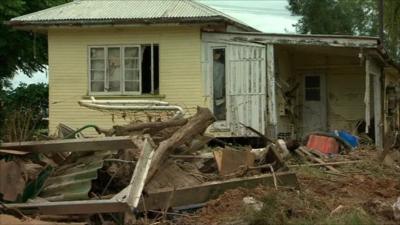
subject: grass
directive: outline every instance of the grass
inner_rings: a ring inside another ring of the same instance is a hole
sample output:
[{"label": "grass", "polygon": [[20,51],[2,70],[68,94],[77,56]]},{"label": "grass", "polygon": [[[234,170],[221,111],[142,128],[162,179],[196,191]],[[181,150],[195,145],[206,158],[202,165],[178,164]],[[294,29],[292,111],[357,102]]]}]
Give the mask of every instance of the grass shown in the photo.
[{"label": "grass", "polygon": [[376,224],[370,215],[368,215],[362,208],[347,208],[337,213],[330,215],[331,212],[323,201],[316,198],[309,192],[281,191],[272,191],[269,193],[261,200],[264,204],[262,210],[258,211],[254,211],[253,209],[246,209],[245,215],[247,215],[246,220],[250,225],[374,225]]},{"label": "grass", "polygon": [[359,208],[353,208],[348,211],[338,214],[334,215],[336,216],[329,217],[326,219],[324,224],[329,225],[376,225],[376,224],[371,216],[369,215],[363,210]]}]

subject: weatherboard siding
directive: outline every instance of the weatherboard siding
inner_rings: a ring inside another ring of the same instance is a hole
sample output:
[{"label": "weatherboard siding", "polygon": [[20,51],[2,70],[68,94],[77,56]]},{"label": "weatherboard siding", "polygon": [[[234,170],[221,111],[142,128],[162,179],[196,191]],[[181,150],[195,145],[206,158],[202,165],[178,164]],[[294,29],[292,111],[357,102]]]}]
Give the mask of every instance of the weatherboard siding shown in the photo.
[{"label": "weatherboard siding", "polygon": [[[160,94],[165,96],[162,100],[187,108],[191,114],[197,105],[204,105],[203,85],[200,62],[201,52],[200,30],[199,26],[164,26],[166,27],[128,28],[90,29],[86,28],[74,29],[50,29],[48,33],[49,45],[49,69],[50,101],[49,114],[50,122],[49,126],[51,133],[55,132],[57,125],[63,123],[73,128],[78,128],[88,124],[94,124],[106,128],[116,124],[129,123],[129,117],[125,120],[117,117],[113,118],[111,114],[88,109],[78,105],[78,101],[88,95],[88,46],[97,45],[149,44],[150,43],[159,44],[160,70]],[[136,99],[133,95],[131,99]]]},{"label": "weatherboard siding", "polygon": [[[346,56],[334,56],[302,54],[299,54],[294,56],[295,67],[298,75],[300,75],[317,72],[325,75],[326,89],[327,125],[327,130],[345,130],[351,132],[354,128],[358,120],[363,119],[365,107],[364,105],[365,75],[364,68],[359,65],[359,60],[356,56],[352,57]],[[304,90],[302,86],[300,93],[300,106],[302,103]]]},{"label": "weatherboard siding", "polygon": [[[303,75],[308,74],[324,74],[326,86],[327,126],[328,130],[342,129],[352,132],[357,121],[364,118],[365,110],[364,100],[365,84],[365,72],[364,67],[360,65],[356,52],[353,57],[349,56],[339,55],[340,51],[334,49],[328,54],[318,54],[318,52],[308,52],[294,51],[289,48],[278,48],[276,52],[277,54],[277,72],[278,80],[282,82],[282,86],[287,89],[285,83],[290,83],[292,88],[295,83],[302,84]],[[296,116],[297,116],[296,125],[298,137],[302,137],[303,116],[302,111],[304,95],[304,87],[301,85],[297,90],[295,94],[296,98],[293,103]],[[284,113],[285,102],[282,96],[282,92],[278,92],[278,112],[281,112],[279,118],[279,132],[286,133],[291,131],[291,125],[289,115]]]}]

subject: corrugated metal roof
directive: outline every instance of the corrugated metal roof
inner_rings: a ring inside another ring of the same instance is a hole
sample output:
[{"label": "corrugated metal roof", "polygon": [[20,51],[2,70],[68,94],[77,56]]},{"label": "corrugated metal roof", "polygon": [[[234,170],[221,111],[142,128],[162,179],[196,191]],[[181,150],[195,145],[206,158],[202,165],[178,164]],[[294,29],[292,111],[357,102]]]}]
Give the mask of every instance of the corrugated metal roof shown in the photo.
[{"label": "corrugated metal roof", "polygon": [[54,174],[47,179],[43,188],[39,195],[41,197],[47,200],[52,201],[84,200],[89,198],[88,193],[92,186],[91,182],[97,178],[97,171],[103,167],[103,158],[111,153],[107,152],[97,152],[92,155],[80,158],[75,162],[62,166],[55,171]]},{"label": "corrugated metal roof", "polygon": [[197,2],[190,0],[151,0],[147,1],[141,0],[75,0],[75,1],[65,4],[22,16],[14,18],[10,21],[10,24],[69,24],[78,23],[82,24],[103,23],[116,23],[120,22],[131,23],[148,22],[146,23],[157,22],[188,22],[222,21],[231,22],[248,30],[255,30],[242,22],[221,12]]}]

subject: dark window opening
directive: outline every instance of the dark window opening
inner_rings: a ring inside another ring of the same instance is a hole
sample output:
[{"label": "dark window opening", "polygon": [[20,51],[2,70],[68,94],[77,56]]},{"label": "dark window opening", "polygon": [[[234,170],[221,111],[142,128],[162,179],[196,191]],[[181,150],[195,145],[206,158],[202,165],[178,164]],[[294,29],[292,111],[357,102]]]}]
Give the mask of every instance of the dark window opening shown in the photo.
[{"label": "dark window opening", "polygon": [[213,109],[215,117],[218,121],[222,121],[226,120],[226,111],[227,113],[226,104],[226,92],[225,88],[226,84],[225,57],[225,51],[224,47],[219,49],[213,49]]},{"label": "dark window opening", "polygon": [[142,73],[142,78],[141,82],[142,88],[142,93],[145,94],[159,94],[159,46],[157,45],[153,45],[153,52],[152,50],[152,46],[150,45],[146,45],[142,46],[142,63],[141,67]]},{"label": "dark window opening", "polygon": [[305,79],[305,100],[308,101],[320,101],[321,98],[320,93],[320,77],[318,76],[306,76]]}]

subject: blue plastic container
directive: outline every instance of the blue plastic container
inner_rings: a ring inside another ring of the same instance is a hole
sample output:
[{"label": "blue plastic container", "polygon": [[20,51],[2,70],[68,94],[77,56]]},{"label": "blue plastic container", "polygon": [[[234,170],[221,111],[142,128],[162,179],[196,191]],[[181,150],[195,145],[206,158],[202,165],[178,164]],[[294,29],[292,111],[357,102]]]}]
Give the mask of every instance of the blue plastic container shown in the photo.
[{"label": "blue plastic container", "polygon": [[358,137],[351,134],[345,131],[339,131],[335,130],[335,134],[341,138],[349,144],[354,148],[355,148],[359,145],[358,138]]}]

